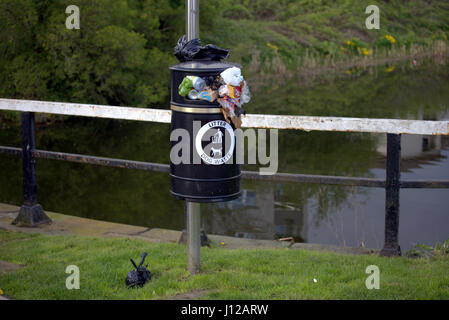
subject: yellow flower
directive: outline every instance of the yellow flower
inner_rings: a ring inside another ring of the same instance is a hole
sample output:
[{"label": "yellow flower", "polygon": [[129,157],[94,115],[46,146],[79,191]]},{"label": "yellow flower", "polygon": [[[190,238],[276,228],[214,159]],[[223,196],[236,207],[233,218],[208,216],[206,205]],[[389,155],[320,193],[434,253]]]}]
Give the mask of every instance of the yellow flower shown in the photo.
[{"label": "yellow flower", "polygon": [[391,42],[389,43],[393,43],[392,44],[396,42],[396,40],[393,36],[389,35],[385,35],[385,38],[389,41]]},{"label": "yellow flower", "polygon": [[350,70],[346,70],[346,72],[345,73],[349,75],[353,72]]},{"label": "yellow flower", "polygon": [[391,67],[385,69],[386,72],[392,72],[395,68],[395,66],[391,66]]},{"label": "yellow flower", "polygon": [[352,41],[348,40],[347,39],[346,43],[349,47],[352,43]]},{"label": "yellow flower", "polygon": [[224,246],[225,244],[226,243],[222,241],[221,240],[220,245]]},{"label": "yellow flower", "polygon": [[371,54],[371,50],[365,49],[367,48],[362,48],[362,54],[365,55],[370,55]]},{"label": "yellow flower", "polygon": [[279,48],[275,45],[270,44],[272,43],[267,42],[266,45],[271,48],[272,48],[277,51],[278,49]]},{"label": "yellow flower", "polygon": [[3,295],[4,292],[2,292],[4,291],[0,289],[0,295]]}]

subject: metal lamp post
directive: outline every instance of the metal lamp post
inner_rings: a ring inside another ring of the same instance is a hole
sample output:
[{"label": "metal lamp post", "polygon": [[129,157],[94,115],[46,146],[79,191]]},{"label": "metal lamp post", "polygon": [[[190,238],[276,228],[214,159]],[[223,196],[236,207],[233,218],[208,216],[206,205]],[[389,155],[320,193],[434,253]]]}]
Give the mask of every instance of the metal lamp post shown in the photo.
[{"label": "metal lamp post", "polygon": [[[188,271],[192,274],[200,272],[200,229],[200,204],[195,202],[185,201],[185,205],[187,229],[187,238],[188,260]],[[199,38],[199,0],[186,0],[186,33],[187,41],[197,38]]]}]

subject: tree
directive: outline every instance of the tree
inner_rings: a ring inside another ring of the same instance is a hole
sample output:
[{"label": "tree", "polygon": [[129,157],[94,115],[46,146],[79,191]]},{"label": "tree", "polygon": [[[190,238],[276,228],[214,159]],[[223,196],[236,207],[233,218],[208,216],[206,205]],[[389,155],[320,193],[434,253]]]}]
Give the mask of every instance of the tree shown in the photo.
[{"label": "tree", "polygon": [[172,49],[183,28],[184,1],[134,0],[106,0],[98,1],[80,0],[76,3],[80,10],[81,28],[69,30],[65,26],[66,15],[65,10],[70,1],[58,0],[2,0],[0,6],[0,96],[12,98],[78,102],[87,103],[146,107],[166,102],[169,94],[169,77],[168,66],[176,62]]}]

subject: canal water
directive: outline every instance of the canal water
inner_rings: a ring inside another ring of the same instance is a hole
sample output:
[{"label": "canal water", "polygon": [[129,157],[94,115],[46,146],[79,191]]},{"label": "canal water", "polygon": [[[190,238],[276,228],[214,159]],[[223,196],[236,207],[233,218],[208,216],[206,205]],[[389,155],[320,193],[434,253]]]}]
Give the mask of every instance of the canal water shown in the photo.
[{"label": "canal water", "polygon": [[[243,196],[232,202],[202,205],[202,224],[207,233],[258,239],[274,239],[292,236],[297,242],[304,242],[380,248],[383,242],[385,190],[376,188],[346,187],[299,183],[283,183],[242,180]],[[396,67],[391,65],[369,69],[352,70],[342,75],[309,79],[303,77],[291,80],[283,84],[261,84],[245,109],[250,113],[283,114],[436,120],[449,119],[449,73],[446,65],[406,65]],[[77,216],[156,228],[182,230],[184,226],[184,203],[170,197],[168,174],[38,159],[37,164],[38,196],[40,204],[47,210]],[[37,148],[48,150],[162,163],[169,163],[169,126],[165,124],[69,117],[49,124],[37,124]],[[379,178],[385,178],[386,136],[381,134],[325,132],[307,132],[280,130],[279,135],[279,172]],[[416,244],[434,245],[449,238],[449,189],[402,189],[400,197],[400,246],[406,251]],[[402,135],[402,179],[449,179],[449,140],[447,136]],[[20,158],[0,154],[0,202],[20,205],[22,201]],[[20,146],[20,129],[18,120],[3,120],[0,124],[0,145]],[[258,170],[258,165],[246,165],[243,169]]]}]

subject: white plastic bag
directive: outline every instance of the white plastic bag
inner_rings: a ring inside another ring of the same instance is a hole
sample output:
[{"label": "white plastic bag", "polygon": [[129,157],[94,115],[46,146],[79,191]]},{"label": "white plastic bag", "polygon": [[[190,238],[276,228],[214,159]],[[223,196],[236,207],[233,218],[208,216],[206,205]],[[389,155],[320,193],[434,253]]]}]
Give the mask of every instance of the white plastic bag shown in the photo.
[{"label": "white plastic bag", "polygon": [[243,104],[247,103],[251,100],[251,96],[248,85],[247,85],[246,81],[244,81],[243,88],[242,87],[241,102]]},{"label": "white plastic bag", "polygon": [[239,68],[235,67],[231,67],[223,71],[220,75],[224,82],[228,85],[235,86],[239,86],[242,81],[244,80],[241,74],[241,70]]},{"label": "white plastic bag", "polygon": [[218,92],[220,97],[224,97],[224,96],[228,95],[229,91],[228,93],[228,89],[227,85],[223,85],[219,87]]}]

